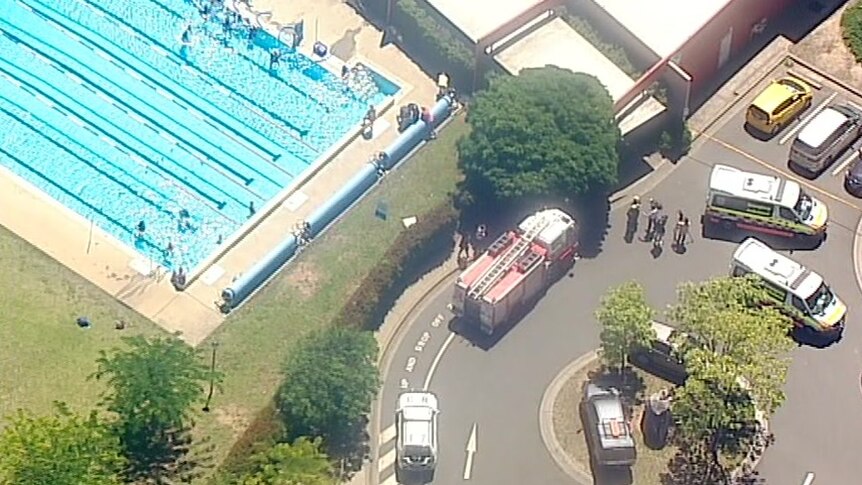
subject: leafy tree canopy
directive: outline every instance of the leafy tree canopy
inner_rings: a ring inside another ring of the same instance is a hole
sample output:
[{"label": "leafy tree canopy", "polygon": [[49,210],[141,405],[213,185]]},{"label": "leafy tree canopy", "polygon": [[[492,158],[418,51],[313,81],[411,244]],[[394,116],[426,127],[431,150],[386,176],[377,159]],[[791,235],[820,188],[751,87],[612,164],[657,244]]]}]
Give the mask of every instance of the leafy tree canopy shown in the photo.
[{"label": "leafy tree canopy", "polygon": [[244,467],[244,471],[221,482],[228,485],[334,485],[336,481],[333,477],[331,466],[328,458],[320,449],[320,439],[312,440],[305,438],[299,438],[293,444],[285,443],[280,443],[262,450],[251,456],[248,464]]},{"label": "leafy tree canopy", "polygon": [[[678,303],[670,309],[670,317],[681,331],[693,337],[696,346],[734,363],[735,378],[742,376],[750,383],[752,396],[756,399],[760,408],[769,413],[781,405],[784,399],[783,387],[789,365],[788,351],[794,346],[788,335],[793,322],[775,307],[762,304],[770,300],[767,291],[757,277],[750,275],[746,277],[720,277],[700,283],[687,283],[680,286],[678,293]],[[692,359],[686,354],[687,363]]]},{"label": "leafy tree canopy", "polygon": [[608,365],[619,366],[621,370],[626,364],[627,356],[631,350],[640,347],[647,347],[656,336],[651,324],[655,312],[647,303],[643,287],[639,284],[632,281],[611,289],[603,299],[596,313],[596,317],[603,328],[600,335],[602,356]]},{"label": "leafy tree canopy", "polygon": [[289,358],[284,369],[285,380],[278,394],[278,405],[290,437],[311,436],[321,436],[330,447],[352,446],[352,442],[364,416],[370,412],[371,403],[378,389],[379,381],[376,363],[377,345],[372,333],[349,328],[335,327],[314,334],[299,345]]},{"label": "leafy tree canopy", "polygon": [[593,76],[554,67],[522,70],[518,76],[500,76],[493,79],[488,89],[478,95],[470,107],[468,118],[473,130],[459,145],[460,162],[465,175],[465,187],[474,200],[494,201],[551,194],[564,197],[578,196],[617,182],[619,160],[617,149],[621,136],[614,118],[612,99],[603,85]]},{"label": "leafy tree canopy", "polygon": [[211,375],[209,367],[197,354],[195,350],[178,339],[172,338],[145,339],[142,335],[124,339],[128,348],[116,348],[108,352],[102,351],[97,361],[98,367],[93,377],[107,380],[108,387],[102,399],[103,408],[117,415],[116,426],[131,466],[130,473],[133,477],[145,476],[150,477],[177,474],[190,466],[179,461],[186,454],[189,441],[187,428],[193,405],[202,400],[204,387],[211,377],[220,382],[221,374]]},{"label": "leafy tree canopy", "polygon": [[750,393],[748,383],[741,377],[742,371],[729,355],[719,355],[702,348],[694,348],[687,355],[687,369],[690,374],[684,386],[676,390],[673,402],[673,412],[677,425],[677,438],[691,459],[702,464],[701,469],[704,477],[696,481],[700,483],[726,483],[728,476],[720,457],[724,453],[736,456],[745,451],[757,429],[755,404]]},{"label": "leafy tree canopy", "polygon": [[57,413],[51,416],[39,417],[20,411],[11,417],[0,435],[0,484],[7,485],[29,484],[34,485],[119,485],[123,482],[119,473],[124,469],[125,461],[119,441],[108,426],[99,421],[95,412],[85,417],[74,415],[63,404],[57,403]]}]

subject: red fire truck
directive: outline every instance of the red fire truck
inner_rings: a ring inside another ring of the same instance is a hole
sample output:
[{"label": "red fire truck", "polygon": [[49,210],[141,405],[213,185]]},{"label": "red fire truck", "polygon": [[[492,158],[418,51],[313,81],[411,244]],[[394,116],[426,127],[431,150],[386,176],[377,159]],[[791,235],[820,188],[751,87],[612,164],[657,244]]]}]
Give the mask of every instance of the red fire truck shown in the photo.
[{"label": "red fire truck", "polygon": [[559,209],[545,209],[529,216],[521,222],[516,230],[510,230],[503,234],[460,275],[456,281],[452,309],[454,313],[469,325],[476,325],[485,335],[492,335],[495,329],[519,316],[524,309],[542,294],[544,290],[564,274],[570,268],[575,256],[578,243],[578,229],[575,219]]}]

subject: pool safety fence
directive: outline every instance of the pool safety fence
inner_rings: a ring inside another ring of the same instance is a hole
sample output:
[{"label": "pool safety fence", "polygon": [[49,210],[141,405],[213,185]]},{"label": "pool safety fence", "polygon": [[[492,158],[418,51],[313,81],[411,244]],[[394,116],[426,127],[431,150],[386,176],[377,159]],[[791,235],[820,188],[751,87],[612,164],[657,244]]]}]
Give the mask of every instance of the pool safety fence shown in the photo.
[{"label": "pool safety fence", "polygon": [[378,156],[363,166],[342,188],[310,215],[300,231],[293,230],[283,241],[267,253],[264,257],[235,279],[221,293],[221,309],[226,313],[238,307],[267,282],[295,256],[299,253],[303,245],[321,234],[368,193],[388,171],[394,168],[425,140],[429,138],[433,131],[450,116],[456,106],[454,98],[445,95],[432,107],[430,120],[419,120],[409,127]]}]

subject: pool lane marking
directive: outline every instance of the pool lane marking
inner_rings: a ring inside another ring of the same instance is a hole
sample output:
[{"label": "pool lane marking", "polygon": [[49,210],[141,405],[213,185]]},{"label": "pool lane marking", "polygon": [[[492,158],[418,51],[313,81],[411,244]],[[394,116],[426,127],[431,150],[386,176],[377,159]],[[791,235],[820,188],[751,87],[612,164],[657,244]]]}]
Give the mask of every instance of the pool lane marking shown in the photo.
[{"label": "pool lane marking", "polygon": [[779,168],[775,167],[751,154],[705,132],[698,132],[703,136],[710,140],[715,142],[727,149],[736,153],[768,169],[773,172],[777,173],[794,180],[801,185],[830,199],[855,210],[862,211],[862,207],[834,195],[829,192],[819,188],[804,180],[800,179],[794,175]]},{"label": "pool lane marking", "polygon": [[783,145],[791,137],[798,131],[807,124],[821,111],[837,96],[838,92],[833,92],[830,96],[816,107],[812,112],[807,115],[788,132],[779,140],[779,145]]},{"label": "pool lane marking", "polygon": [[[146,81],[136,73],[119,64],[115,58],[101,47],[92,47],[87,45],[91,41],[84,42],[80,37],[73,33],[57,22],[40,14],[35,13],[51,24],[61,32],[83,45],[110,63],[130,74],[144,84],[152,89],[158,89]],[[291,177],[296,177],[286,170],[271,161],[279,154],[273,153],[272,158],[268,158],[260,153],[256,150],[249,148],[247,144],[243,143],[244,146],[262,159]],[[213,83],[199,72],[196,71],[186,64],[181,66],[208,84],[213,86]],[[270,119],[263,118],[273,125],[285,131],[291,136],[294,135]],[[211,123],[207,123],[222,134],[226,134],[224,130],[215,126]],[[137,32],[131,31],[130,34],[135,37],[142,38]],[[181,64],[169,56],[168,59],[172,61],[176,64]],[[95,10],[101,17],[103,14],[99,11]],[[226,112],[224,113],[235,118],[235,116]],[[320,152],[316,148],[310,147],[317,152]],[[260,116],[260,112],[255,112],[256,115]],[[179,104],[175,99],[171,99],[176,103]],[[230,138],[236,140],[236,138]]]},{"label": "pool lane marking", "polygon": [[858,158],[860,154],[858,149],[854,149],[852,153],[843,160],[831,173],[833,177],[838,175],[841,172],[852,162]]}]

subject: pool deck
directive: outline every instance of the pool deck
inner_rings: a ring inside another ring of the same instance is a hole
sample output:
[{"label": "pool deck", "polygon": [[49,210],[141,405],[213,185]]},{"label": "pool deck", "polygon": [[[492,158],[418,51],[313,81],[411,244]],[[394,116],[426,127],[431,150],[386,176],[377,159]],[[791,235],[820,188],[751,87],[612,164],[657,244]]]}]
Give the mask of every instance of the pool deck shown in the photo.
[{"label": "pool deck", "polygon": [[[351,178],[373,153],[382,150],[396,138],[396,108],[381,114],[373,140],[354,139],[311,178],[278,204],[277,208],[182,292],[175,291],[168,275],[98,228],[4,169],[0,171],[0,208],[0,223],[43,251],[170,332],[179,332],[182,338],[191,345],[198,345],[226,319],[216,307],[220,292],[231,280],[251,267],[284,238],[287,231],[308,216]],[[402,87],[394,102],[396,107],[408,101],[426,105],[434,104],[436,91],[435,82],[427,77],[406,55],[393,45],[380,48],[382,34],[339,0],[256,0],[251,3],[257,11],[272,11],[272,21],[287,25],[303,18],[306,36],[302,49],[308,51],[316,38],[329,46],[336,57],[351,64],[361,61]],[[87,314],[87,308],[80,308],[80,314]]]}]

